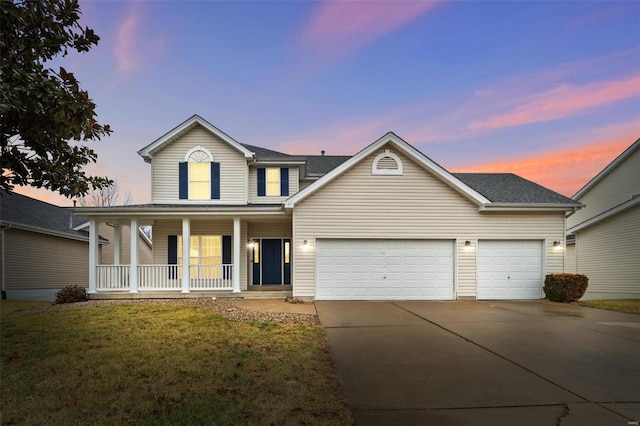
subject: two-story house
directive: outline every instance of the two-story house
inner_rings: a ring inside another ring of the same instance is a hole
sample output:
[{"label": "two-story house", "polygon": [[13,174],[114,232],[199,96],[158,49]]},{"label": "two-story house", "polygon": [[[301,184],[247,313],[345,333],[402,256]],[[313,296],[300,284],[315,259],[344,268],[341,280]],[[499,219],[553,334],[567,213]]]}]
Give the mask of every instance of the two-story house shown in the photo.
[{"label": "two-story house", "polygon": [[566,271],[584,273],[589,279],[589,285],[584,299],[640,299],[640,139],[638,139],[574,195],[574,199],[584,204],[584,208],[569,216],[566,221],[567,231]]},{"label": "two-story house", "polygon": [[[196,114],[138,152],[152,168],[152,204],[76,209],[90,219],[90,270],[89,293],[94,297],[187,297],[233,294],[251,297],[276,289],[287,295],[311,299],[538,299],[543,297],[542,286],[545,273],[564,271],[564,215],[581,204],[513,174],[452,174],[390,131],[353,156],[294,156],[238,142]],[[153,264],[141,265],[133,248],[129,265],[100,265],[97,261],[97,225],[102,222],[133,227],[150,224],[153,228]]]}]

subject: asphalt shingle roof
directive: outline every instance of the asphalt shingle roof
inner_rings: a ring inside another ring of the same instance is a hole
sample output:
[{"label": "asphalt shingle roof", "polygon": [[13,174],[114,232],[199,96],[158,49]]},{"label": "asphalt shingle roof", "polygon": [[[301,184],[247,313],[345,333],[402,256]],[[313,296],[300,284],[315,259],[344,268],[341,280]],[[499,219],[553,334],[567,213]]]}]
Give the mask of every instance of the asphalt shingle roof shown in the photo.
[{"label": "asphalt shingle roof", "polygon": [[275,159],[281,158],[284,159],[291,159],[296,158],[288,154],[252,145],[242,143],[243,146],[254,153],[258,159],[264,158]]},{"label": "asphalt shingle roof", "polygon": [[326,174],[346,161],[352,157],[350,156],[340,156],[317,155],[313,156],[303,156],[307,161],[307,175],[320,176]]},{"label": "asphalt shingle roof", "polygon": [[511,173],[454,173],[452,174],[470,187],[480,193],[493,202],[516,203],[561,203],[559,204],[572,203],[579,204],[574,200],[539,185],[533,182]]},{"label": "asphalt shingle roof", "polygon": [[70,216],[72,219],[72,226],[75,227],[87,222],[87,218],[73,214],[69,209],[57,206],[19,194],[2,192],[0,196],[0,221],[4,224],[8,224],[21,225],[32,228],[37,228],[42,230],[64,234],[74,237],[79,237],[88,238],[88,232],[73,230],[70,226]]}]

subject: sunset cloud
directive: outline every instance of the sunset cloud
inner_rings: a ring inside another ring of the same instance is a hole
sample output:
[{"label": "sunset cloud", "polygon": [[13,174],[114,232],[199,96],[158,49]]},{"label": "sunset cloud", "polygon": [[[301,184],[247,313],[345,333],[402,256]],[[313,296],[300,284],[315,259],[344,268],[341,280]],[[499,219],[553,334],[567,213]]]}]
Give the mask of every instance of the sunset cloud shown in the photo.
[{"label": "sunset cloud", "polygon": [[503,128],[526,124],[553,120],[575,115],[586,110],[634,97],[640,96],[640,75],[635,75],[624,79],[593,83],[581,86],[575,86],[564,84],[556,88],[537,94],[530,95],[523,99],[513,112],[502,114],[480,121],[473,121],[468,128],[474,130]]},{"label": "sunset cloud", "polygon": [[518,157],[495,162],[452,168],[452,172],[512,173],[513,173],[567,196],[571,196],[575,193],[635,141],[640,134],[640,126],[637,126],[635,133],[624,134],[608,139],[599,141],[585,146],[559,149],[545,152],[538,155]]},{"label": "sunset cloud", "polygon": [[304,29],[299,43],[302,48],[326,59],[339,59],[358,49],[372,41],[401,27],[436,6],[439,2],[433,1],[350,1],[331,0],[320,3]]},{"label": "sunset cloud", "polygon": [[116,60],[117,70],[122,73],[130,72],[136,69],[139,65],[138,56],[136,50],[136,45],[141,19],[138,8],[130,8],[127,15],[117,28],[116,40],[114,46],[114,53]]}]

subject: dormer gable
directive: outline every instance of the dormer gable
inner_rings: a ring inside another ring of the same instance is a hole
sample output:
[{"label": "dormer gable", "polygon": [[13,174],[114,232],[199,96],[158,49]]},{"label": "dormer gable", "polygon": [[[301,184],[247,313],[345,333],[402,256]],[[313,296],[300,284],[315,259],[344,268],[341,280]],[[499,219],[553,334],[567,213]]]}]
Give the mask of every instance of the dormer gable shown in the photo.
[{"label": "dormer gable", "polygon": [[246,159],[250,160],[254,158],[255,154],[246,147],[198,115],[195,114],[150,144],[138,151],[138,153],[146,162],[150,162],[154,155],[179,138],[191,130],[196,126],[200,126],[241,153]]}]

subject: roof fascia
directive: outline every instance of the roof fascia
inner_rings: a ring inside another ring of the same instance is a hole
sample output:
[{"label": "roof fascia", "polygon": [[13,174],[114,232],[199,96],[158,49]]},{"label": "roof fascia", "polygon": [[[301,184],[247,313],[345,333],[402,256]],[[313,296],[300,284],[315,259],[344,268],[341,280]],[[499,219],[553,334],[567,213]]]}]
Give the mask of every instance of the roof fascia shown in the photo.
[{"label": "roof fascia", "polygon": [[498,212],[513,211],[529,211],[533,212],[548,211],[563,211],[561,212],[572,211],[584,207],[584,205],[577,203],[490,203],[479,206],[478,211],[494,211]]},{"label": "roof fascia", "polygon": [[243,154],[246,159],[252,159],[255,157],[254,153],[246,148],[241,144],[231,137],[204,119],[196,114],[191,117],[150,144],[138,151],[137,153],[145,159],[145,161],[149,161],[153,156],[153,152],[163,145],[171,140],[195,124],[199,124],[207,130],[217,136]]},{"label": "roof fascia", "polygon": [[462,193],[480,205],[492,202],[456,178],[443,168],[434,162],[401,138],[392,132],[388,132],[380,138],[317,180],[301,191],[291,197],[285,201],[285,208],[291,209],[298,203],[342,174],[359,162],[386,144],[391,143],[408,156],[437,175],[442,180]]},{"label": "roof fascia", "polygon": [[575,226],[570,228],[565,231],[566,235],[572,234],[593,225],[619,213],[632,207],[640,204],[640,195],[639,197],[635,197],[611,209],[606,211],[583,222]]},{"label": "roof fascia", "polygon": [[615,159],[593,178],[583,187],[574,195],[570,198],[577,199],[581,197],[603,179],[613,170],[621,163],[640,147],[640,138],[637,140]]},{"label": "roof fascia", "polygon": [[[17,229],[58,237],[85,242],[89,242],[89,237],[84,237],[82,236],[69,234],[61,232],[53,231],[45,229],[17,223],[3,221],[2,224],[5,225],[10,225],[10,229]],[[104,244],[109,241],[100,237],[99,242],[100,244]]]},{"label": "roof fascia", "polygon": [[211,209],[205,209],[201,206],[176,206],[166,207],[160,206],[140,208],[130,207],[105,208],[93,207],[81,207],[74,210],[85,216],[92,218],[106,218],[121,217],[130,218],[144,216],[144,217],[163,216],[179,216],[183,215],[194,216],[222,216],[237,215],[241,216],[250,215],[287,215],[287,212],[283,209],[281,205],[275,206],[258,206],[254,205],[247,208],[244,206],[227,206],[223,207],[215,206]]},{"label": "roof fascia", "polygon": [[277,159],[266,159],[262,160],[258,159],[258,160],[252,163],[252,165],[305,165],[307,161],[301,160],[292,160],[281,159],[283,160]]}]

